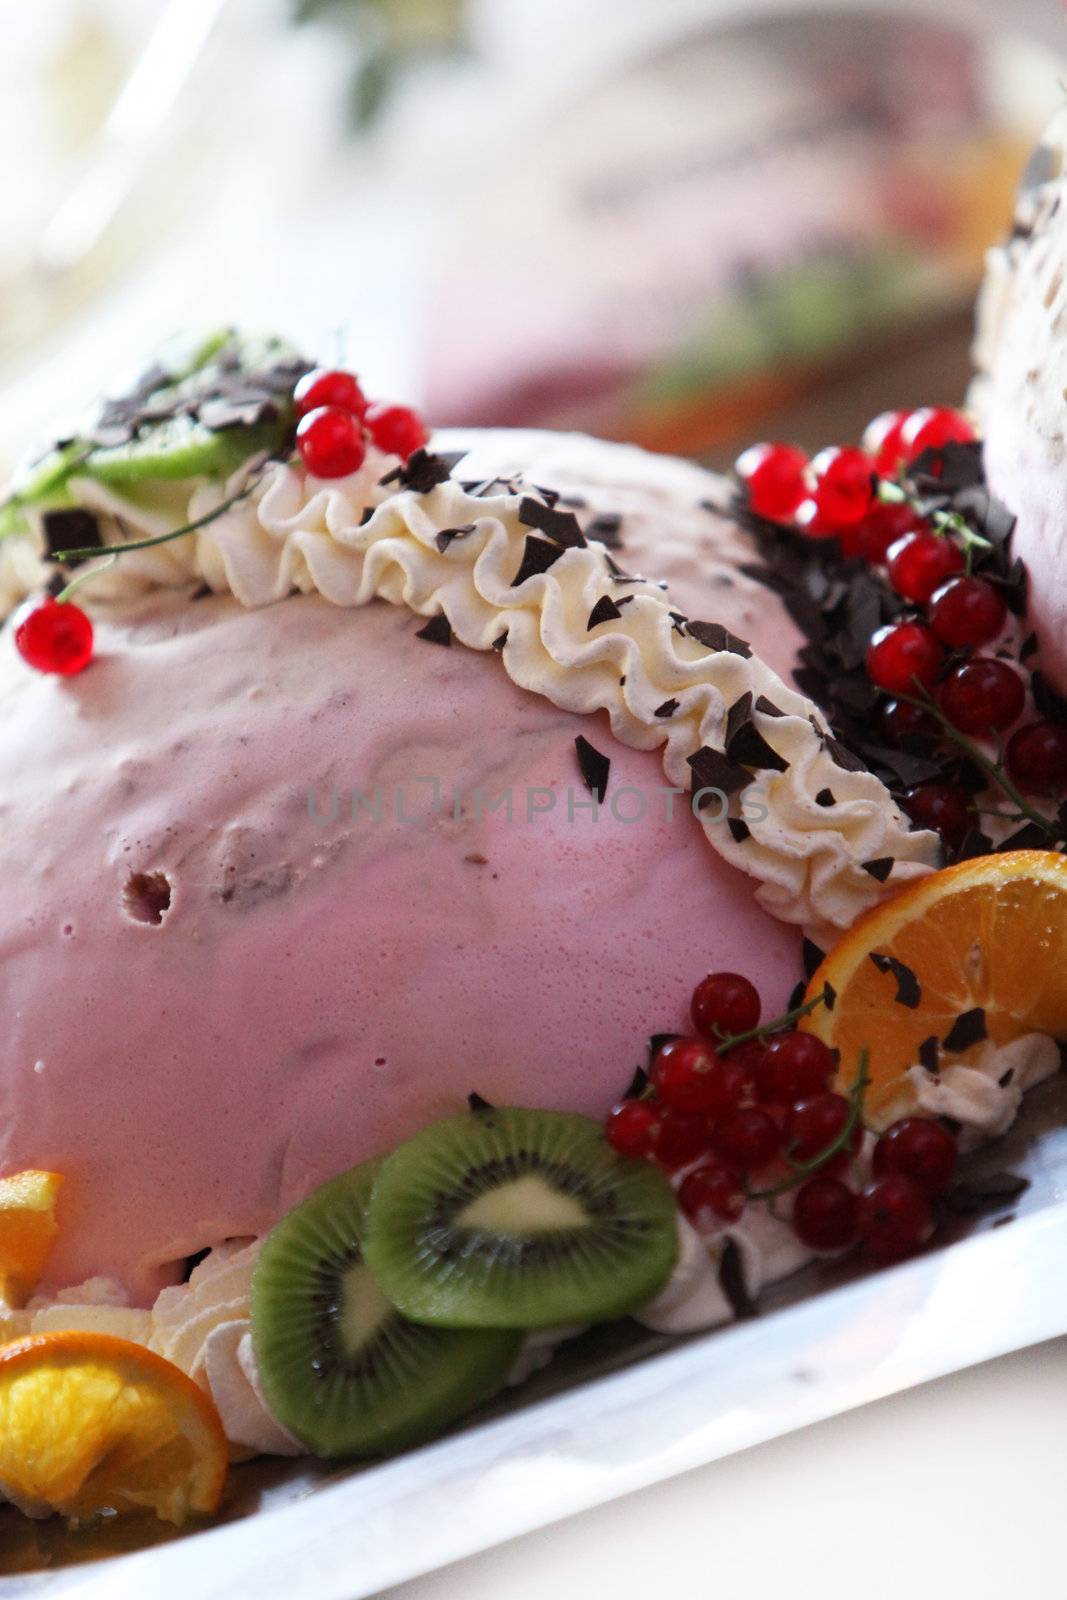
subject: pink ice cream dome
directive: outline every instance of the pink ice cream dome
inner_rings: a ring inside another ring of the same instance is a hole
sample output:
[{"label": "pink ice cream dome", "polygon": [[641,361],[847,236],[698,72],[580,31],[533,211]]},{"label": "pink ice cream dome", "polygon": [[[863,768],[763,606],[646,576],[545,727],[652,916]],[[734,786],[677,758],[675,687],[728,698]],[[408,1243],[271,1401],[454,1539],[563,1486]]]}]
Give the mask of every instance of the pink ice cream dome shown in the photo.
[{"label": "pink ice cream dome", "polygon": [[[0,1174],[37,1166],[65,1174],[63,1225],[47,1270],[51,1289],[106,1273],[145,1304],[202,1249],[260,1235],[318,1184],[481,1095],[497,1103],[605,1114],[645,1058],[650,1034],[683,1029],[692,985],[708,968],[742,969],[780,1011],[800,975],[803,932],[828,937],[931,858],[929,835],[911,834],[876,777],[836,758],[821,712],[789,684],[801,637],[776,595],[751,574],[753,542],[731,513],[729,486],[692,465],[578,437],[515,432],[440,436],[408,461],[375,446],[355,471],[319,480],[294,463],[264,461],[276,408],[245,375],[220,398],[221,418],[171,417],[165,438],[144,444],[136,392],[101,414],[90,461],[62,450],[26,481],[18,507],[49,551],[143,539],[198,521],[189,535],[124,555],[77,596],[96,626],[92,663],[75,676],[34,672],[0,633],[0,980],[6,1031],[0,1066]],[[31,560],[17,532],[4,556],[9,577]],[[896,862],[890,884],[862,869],[873,857]],[[690,789],[722,797],[701,810]]]}]

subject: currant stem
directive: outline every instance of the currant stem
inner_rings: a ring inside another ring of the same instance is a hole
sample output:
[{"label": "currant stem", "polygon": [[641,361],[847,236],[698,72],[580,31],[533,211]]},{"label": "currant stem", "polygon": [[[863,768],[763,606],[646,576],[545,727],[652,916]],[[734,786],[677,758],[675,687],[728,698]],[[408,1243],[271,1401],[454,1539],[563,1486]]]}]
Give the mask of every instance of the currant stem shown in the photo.
[{"label": "currant stem", "polygon": [[95,566],[75,576],[55,597],[57,603],[67,602],[75,591],[84,583],[94,578],[115,565],[118,558],[116,554],[112,554]]},{"label": "currant stem", "polygon": [[[249,466],[247,479],[241,488],[220,502],[213,509],[202,516],[163,534],[126,542],[107,547],[114,560],[124,553],[156,547],[189,534],[209,525],[250,495],[258,484],[268,460],[256,458]],[[57,564],[63,565],[89,559],[102,553],[99,546],[57,551],[52,558]]]},{"label": "currant stem", "polygon": [[762,1039],[781,1031],[815,1010],[818,1006],[826,1003],[826,993],[825,988],[822,992],[770,1022],[762,1024],[745,1032],[734,1035],[722,1035],[716,1027],[717,1045],[720,1053],[724,1054],[737,1045],[755,1039]]},{"label": "currant stem", "polygon": [[864,1095],[870,1081],[869,1070],[869,1051],[864,1047],[859,1056],[856,1076],[848,1091],[849,1113],[837,1136],[817,1155],[806,1162],[794,1163],[790,1176],[766,1190],[756,1190],[746,1187],[746,1199],[751,1200],[772,1202],[783,1194],[798,1186],[847,1147],[854,1132],[862,1117]]},{"label": "currant stem", "polygon": [[966,570],[970,573],[974,550],[988,550],[993,548],[991,541],[976,532],[959,512],[938,510],[922,514],[922,501],[909,491],[902,482],[883,479],[879,483],[878,496],[884,503],[905,504],[929,522],[934,532],[941,536],[954,535],[961,541],[966,559]]},{"label": "currant stem", "polygon": [[1001,767],[984,755],[972,741],[958,731],[940,709],[933,697],[924,691],[918,698],[901,692],[897,697],[926,710],[938,723],[945,735],[973,761],[1008,797],[1017,808],[1021,816],[1033,822],[1054,838],[1056,831],[1054,824],[1046,817],[1029,805],[1019,790]]}]

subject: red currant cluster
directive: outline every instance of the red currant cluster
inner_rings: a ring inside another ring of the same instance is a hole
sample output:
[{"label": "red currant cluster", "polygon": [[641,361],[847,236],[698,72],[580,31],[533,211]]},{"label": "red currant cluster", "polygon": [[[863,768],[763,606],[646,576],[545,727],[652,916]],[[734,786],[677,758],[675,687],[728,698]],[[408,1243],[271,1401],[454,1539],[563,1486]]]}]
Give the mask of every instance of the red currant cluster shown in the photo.
[{"label": "red currant cluster", "polygon": [[830,446],[810,461],[803,449],[784,443],[760,443],[749,447],[734,465],[752,511],[769,521],[791,524],[811,538],[838,538],[846,555],[861,557],[876,564],[884,561],[890,546],[917,526],[914,514],[908,505],[881,501],[878,495],[878,478],[892,478],[929,450],[974,440],[974,431],[965,417],[950,408],[924,408],[912,412],[888,411],[871,423],[864,435],[863,447]]},{"label": "red currant cluster", "polygon": [[294,396],[300,420],[296,431],[296,445],[304,465],[312,476],[323,479],[341,478],[358,470],[365,458],[368,437],[382,452],[407,460],[414,451],[426,445],[429,435],[420,416],[410,408],[379,402],[368,402],[354,374],[343,370],[318,368],[307,373],[298,383]]},{"label": "red currant cluster", "polygon": [[760,1028],[761,1000],[752,982],[737,973],[719,972],[706,976],[693,992],[691,1011],[695,1035],[667,1040],[656,1052],[647,1086],[612,1109],[606,1121],[606,1139],[620,1155],[652,1159],[669,1174],[682,1174],[677,1196],[681,1210],[704,1231],[739,1219],[749,1201],[793,1192],[792,1226],[803,1243],[817,1252],[842,1252],[861,1241],[878,1261],[898,1260],[918,1247],[932,1230],[930,1199],[946,1187],[956,1166],[957,1143],[941,1124],[917,1117],[897,1121],[875,1145],[872,1181],[858,1193],[847,1182],[864,1135],[855,1100],[829,1087],[837,1070],[837,1055],[819,1039],[790,1027],[798,1012]]}]

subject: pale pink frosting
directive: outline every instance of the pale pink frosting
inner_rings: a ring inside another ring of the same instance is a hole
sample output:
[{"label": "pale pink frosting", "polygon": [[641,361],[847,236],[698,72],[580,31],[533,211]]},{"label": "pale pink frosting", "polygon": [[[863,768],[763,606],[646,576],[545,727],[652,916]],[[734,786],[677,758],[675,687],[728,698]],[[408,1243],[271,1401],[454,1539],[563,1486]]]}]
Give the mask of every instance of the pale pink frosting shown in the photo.
[{"label": "pale pink frosting", "polygon": [[[178,1258],[230,1236],[255,1237],[319,1182],[462,1105],[471,1089],[497,1101],[575,1109],[599,1116],[626,1085],[650,1032],[683,1027],[688,991],[706,969],[724,965],[747,972],[778,1010],[799,973],[799,930],[775,922],[755,904],[752,884],[714,853],[682,800],[668,822],[659,758],[617,744],[603,716],[579,718],[513,686],[493,656],[416,641],[420,618],[380,602],[353,613],[310,595],[251,612],[227,597],[190,602],[159,593],[98,621],[98,658],[83,676],[66,682],[31,674],[0,640],[0,885],[0,1012],[7,1024],[0,1069],[0,1172],[41,1164],[67,1174],[61,1232],[48,1275],[58,1285],[109,1272],[145,1301],[174,1276]],[[679,604],[750,634],[772,663],[786,670],[796,639],[774,597],[747,584],[719,588],[713,609],[696,566],[677,575]],[[585,801],[573,745],[580,732],[612,759],[610,787],[632,785],[649,795],[647,820],[627,825],[607,807],[568,818],[567,789]],[[133,919],[123,897],[135,872],[165,872],[173,899],[159,926]],[[351,791],[382,785],[390,815],[380,823],[350,818]],[[428,808],[427,775],[439,778],[444,811],[417,828],[390,814],[399,790],[409,815]],[[670,552],[653,568],[651,516],[640,536],[628,534],[626,560],[675,577]],[[692,474],[677,488],[665,546],[693,519]],[[472,803],[477,788],[513,794],[514,821]],[[527,790],[553,791],[556,810],[525,823]],[[722,523],[700,511],[702,538]]]}]

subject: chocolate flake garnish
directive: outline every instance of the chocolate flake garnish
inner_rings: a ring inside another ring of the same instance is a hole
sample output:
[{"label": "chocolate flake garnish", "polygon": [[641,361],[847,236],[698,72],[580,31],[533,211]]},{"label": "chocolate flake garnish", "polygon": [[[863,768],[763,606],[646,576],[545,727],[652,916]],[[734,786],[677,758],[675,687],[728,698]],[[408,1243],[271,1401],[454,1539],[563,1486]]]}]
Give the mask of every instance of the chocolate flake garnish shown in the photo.
[{"label": "chocolate flake garnish", "polygon": [[[726,755],[706,745],[686,759],[693,773],[693,791],[716,790],[726,795],[735,793],[753,781],[752,776],[745,768],[738,765]],[[709,802],[710,796],[705,795],[700,802],[700,809]]]},{"label": "chocolate flake garnish", "polygon": [[865,771],[865,763],[856,756],[842,743],[838,739],[823,735],[823,747],[837,766],[846,771]]},{"label": "chocolate flake garnish", "polygon": [[1005,1089],[1011,1086],[1015,1076],[1015,1068],[1009,1068],[998,1080],[998,1087]]},{"label": "chocolate flake garnish", "polygon": [[1049,830],[1032,821],[1028,821],[1024,825],[1002,841],[999,847],[999,851],[1008,851],[1047,847],[1049,842]]},{"label": "chocolate flake garnish", "polygon": [[756,1305],[749,1292],[745,1278],[743,1256],[740,1248],[732,1237],[726,1237],[723,1242],[718,1275],[720,1286],[737,1320],[752,1319],[757,1313]]},{"label": "chocolate flake garnish", "polygon": [[668,612],[672,625],[672,630],[683,637],[686,629],[687,619],[684,614],[673,610]]},{"label": "chocolate flake garnish", "polygon": [[395,482],[419,494],[427,494],[450,478],[452,468],[461,457],[457,456],[448,457],[435,454],[421,448],[413,452],[406,463],[394,469],[380,480],[380,486],[387,486]]},{"label": "chocolate flake garnish", "polygon": [[911,968],[897,958],[880,952],[869,952],[869,959],[880,972],[892,974],[897,984],[897,991],[894,999],[896,1003],[915,1010],[920,1005],[922,996],[921,986],[917,976]]},{"label": "chocolate flake garnish", "polygon": [[454,540],[461,539],[475,531],[477,525],[473,523],[445,529],[438,532],[435,542],[439,553],[444,554]]},{"label": "chocolate flake garnish", "polygon": [[651,1034],[648,1041],[648,1051],[649,1069],[662,1048],[668,1043],[671,1043],[684,1036],[671,1032]]},{"label": "chocolate flake garnish", "polygon": [[1035,632],[1030,632],[1025,639],[1020,647],[1019,658],[1020,663],[1024,663],[1038,650],[1038,640]]},{"label": "chocolate flake garnish", "polygon": [[[595,540],[610,549],[620,549],[622,545],[620,534],[622,519],[619,514],[609,513],[596,515],[586,526],[585,533],[587,540]],[[568,500],[568,504],[575,504],[574,500]]]},{"label": "chocolate flake garnish", "polygon": [[955,1053],[964,1051],[988,1037],[985,1008],[977,1007],[964,1012],[957,1018],[949,1032],[942,1041],[945,1049]]},{"label": "chocolate flake garnish", "polygon": [[609,758],[599,751],[582,735],[578,735],[574,740],[581,775],[586,788],[597,797],[599,803],[603,803],[606,795],[611,763]]},{"label": "chocolate flake garnish", "polygon": [[535,528],[556,544],[566,548],[585,547],[586,540],[576,517],[572,512],[560,511],[529,496],[524,496],[520,502],[517,519],[525,526]]},{"label": "chocolate flake garnish", "polygon": [[367,505],[362,511],[359,519],[358,526],[363,527],[369,522],[374,514],[376,507],[372,505]]},{"label": "chocolate flake garnish", "polygon": [[510,587],[517,587],[530,577],[547,571],[564,553],[564,547],[533,535],[527,535],[519,569]]},{"label": "chocolate flake garnish", "polygon": [[781,718],[787,714],[765,695],[760,695],[755,704],[755,710],[774,718]]},{"label": "chocolate flake garnish", "polygon": [[447,617],[442,612],[430,618],[423,628],[417,631],[415,637],[442,646],[450,646],[452,641],[452,629]]},{"label": "chocolate flake garnish", "polygon": [[493,1105],[478,1093],[472,1091],[468,1096],[468,1104],[469,1108],[472,1113],[479,1113],[490,1112],[495,1109]]},{"label": "chocolate flake garnish", "polygon": [[676,698],[670,698],[657,707],[654,712],[654,717],[663,719],[670,718],[677,709],[680,703]]},{"label": "chocolate flake garnish", "polygon": [[728,751],[731,742],[735,735],[750,721],[753,704],[753,696],[751,691],[746,691],[740,698],[731,705],[728,712],[725,731],[725,741]]},{"label": "chocolate flake garnish", "polygon": [[833,807],[836,803],[836,799],[831,789],[824,787],[815,795],[815,803],[821,807]]},{"label": "chocolate flake garnish", "polygon": [[878,882],[882,883],[886,882],[892,872],[895,862],[895,858],[889,857],[878,858],[861,863],[862,869]]},{"label": "chocolate flake garnish", "polygon": [[502,652],[507,642],[508,636],[508,631],[506,628],[492,643],[491,648],[498,652]]},{"label": "chocolate flake garnish", "polygon": [[949,1211],[959,1216],[971,1216],[986,1210],[995,1209],[1014,1203],[1030,1186],[1030,1180],[1020,1175],[1004,1171],[990,1174],[971,1180],[956,1183],[942,1198],[941,1204]]},{"label": "chocolate flake garnish", "polygon": [[598,600],[589,615],[586,631],[590,631],[606,621],[619,619],[622,614],[618,606],[610,597],[605,595]]},{"label": "chocolate flake garnish", "polygon": [[825,981],[822,998],[826,1010],[832,1012],[836,1006],[837,998],[837,991],[829,981]]},{"label": "chocolate flake garnish", "polygon": [[918,1060],[927,1072],[935,1076],[938,1074],[940,1065],[940,1041],[936,1035],[931,1035],[921,1043],[918,1049]]},{"label": "chocolate flake garnish", "polygon": [[1058,693],[1040,670],[1035,670],[1031,675],[1031,688],[1036,709],[1044,717],[1057,721],[1067,721],[1067,700]]},{"label": "chocolate flake garnish", "polygon": [[821,963],[825,956],[825,952],[806,936],[802,943],[802,957],[805,976],[810,980]]},{"label": "chocolate flake garnish", "polygon": [[750,837],[751,831],[746,822],[742,818],[728,817],[727,822],[728,828],[735,842],[739,844],[744,842]]},{"label": "chocolate flake garnish", "polygon": [[745,766],[782,772],[788,770],[789,761],[772,748],[752,722],[741,726],[728,742],[727,751],[730,759]]},{"label": "chocolate flake garnish", "polygon": [[209,597],[213,594],[213,591],[208,583],[201,583],[190,593],[189,597],[190,601],[196,602]]},{"label": "chocolate flake garnish", "polygon": [[992,839],[980,829],[976,827],[970,827],[956,849],[952,853],[953,863],[977,858],[991,854],[994,848]]},{"label": "chocolate flake garnish", "polygon": [[637,1067],[631,1080],[622,1097],[624,1099],[638,1099],[642,1097],[649,1082],[649,1076],[643,1067]]},{"label": "chocolate flake garnish", "polygon": [[804,980],[799,980],[791,992],[787,1005],[787,1010],[792,1011],[796,1009],[803,1003],[806,990],[806,984]]},{"label": "chocolate flake garnish", "polygon": [[42,521],[46,552],[52,558],[60,551],[104,546],[97,517],[90,511],[77,507],[43,512]]},{"label": "chocolate flake garnish", "polygon": [[747,659],[752,656],[752,649],[748,642],[731,633],[722,624],[700,621],[689,621],[686,630],[689,635],[708,648],[716,651],[733,653]]}]

